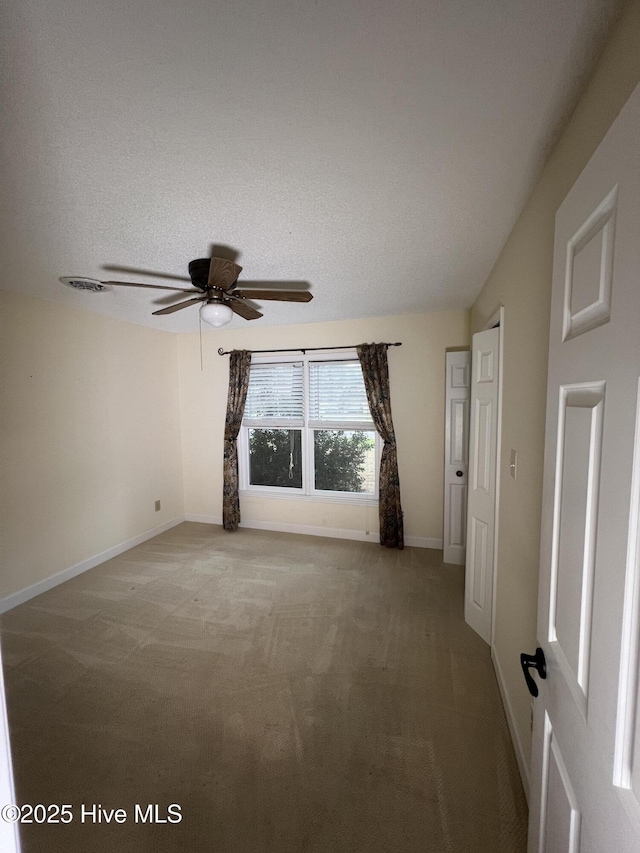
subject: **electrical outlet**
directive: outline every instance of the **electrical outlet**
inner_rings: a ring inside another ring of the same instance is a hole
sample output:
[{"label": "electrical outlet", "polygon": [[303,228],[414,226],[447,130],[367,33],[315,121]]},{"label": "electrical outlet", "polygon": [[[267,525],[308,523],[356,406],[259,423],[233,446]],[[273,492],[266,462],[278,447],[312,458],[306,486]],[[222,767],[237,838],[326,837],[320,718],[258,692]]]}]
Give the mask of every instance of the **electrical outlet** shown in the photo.
[{"label": "electrical outlet", "polygon": [[155,503],[155,511],[157,512],[161,510],[161,502],[160,500],[156,500]]}]

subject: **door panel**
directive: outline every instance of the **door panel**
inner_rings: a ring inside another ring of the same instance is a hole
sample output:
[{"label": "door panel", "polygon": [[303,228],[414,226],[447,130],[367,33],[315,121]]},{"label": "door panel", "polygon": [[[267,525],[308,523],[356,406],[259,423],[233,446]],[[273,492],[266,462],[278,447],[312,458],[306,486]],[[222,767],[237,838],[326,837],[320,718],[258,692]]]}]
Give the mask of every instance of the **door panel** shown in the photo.
[{"label": "door panel", "polygon": [[494,371],[495,357],[495,353],[493,349],[483,350],[479,348],[476,359],[477,372],[476,381],[479,383],[490,383],[494,381],[495,375]]},{"label": "door panel", "polygon": [[[449,488],[449,504],[451,509],[449,517],[448,532],[448,538],[449,548],[466,549],[466,500],[467,488],[466,484],[462,484],[452,483]],[[445,562],[452,562],[452,559],[445,559]]]},{"label": "door panel", "polygon": [[[450,403],[451,431],[451,450],[449,464],[453,466],[461,465],[466,467],[467,463],[468,443],[468,399],[452,399]],[[468,384],[466,388],[468,391]]]},{"label": "door panel", "polygon": [[614,783],[629,794],[635,814],[640,814],[640,590],[640,385],[639,381],[636,409],[636,418],[627,557],[621,642],[621,658],[616,725],[616,736],[614,766]]},{"label": "door panel", "polygon": [[485,603],[485,591],[488,555],[488,526],[486,522],[482,521],[474,516],[471,523],[471,552],[473,557],[474,567],[472,582],[472,603],[480,609],[484,609]]},{"label": "door panel", "polygon": [[540,836],[543,842],[540,849],[542,853],[578,853],[580,840],[580,815],[573,787],[548,716],[546,716],[544,734],[544,765],[543,790],[542,831]]},{"label": "door panel", "polygon": [[589,673],[591,631],[601,454],[604,413],[605,383],[585,383],[560,388],[556,469],[556,494],[554,498],[554,539],[552,550],[549,625],[549,642],[553,644],[557,662],[584,716],[587,712],[587,689]]},{"label": "door panel", "polygon": [[[482,492],[486,495],[490,495],[492,474],[491,468],[492,458],[495,454],[494,448],[495,438],[493,427],[493,400],[475,400],[475,428],[473,476],[473,489]],[[485,382],[481,378],[478,382]]]},{"label": "door panel", "polygon": [[566,267],[564,274],[563,341],[581,334],[609,321],[611,312],[611,297],[613,281],[613,265],[618,188],[617,183],[585,220],[567,242]]},{"label": "door panel", "polygon": [[546,657],[548,676],[535,703],[529,851],[579,850],[583,853],[629,853],[640,849],[640,809],[638,805],[638,630],[639,623],[638,516],[640,509],[640,482],[637,416],[640,365],[640,91],[638,87],[557,212],[552,289],[538,620],[538,639]]}]

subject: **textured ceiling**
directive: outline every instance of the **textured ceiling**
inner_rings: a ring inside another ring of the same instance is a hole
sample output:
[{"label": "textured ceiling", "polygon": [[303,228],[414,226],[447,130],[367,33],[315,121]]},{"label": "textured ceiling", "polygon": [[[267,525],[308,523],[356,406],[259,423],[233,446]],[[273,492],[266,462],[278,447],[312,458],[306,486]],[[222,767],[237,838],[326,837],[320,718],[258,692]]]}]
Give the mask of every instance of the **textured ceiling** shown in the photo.
[{"label": "textured ceiling", "polygon": [[[103,295],[79,294],[57,283],[59,274],[119,279],[101,268],[111,263],[186,275],[188,260],[208,255],[213,244],[235,251],[245,279],[308,281],[315,298],[309,305],[261,303],[266,316],[253,325],[292,323],[469,307],[482,286],[535,180],[548,149],[573,105],[620,3],[611,0],[174,0],[3,0],[1,95],[4,133],[1,200],[3,269],[0,287],[172,331],[197,330],[197,308],[154,319],[153,291],[126,289]],[[160,283],[152,278],[130,275],[130,280]]]}]

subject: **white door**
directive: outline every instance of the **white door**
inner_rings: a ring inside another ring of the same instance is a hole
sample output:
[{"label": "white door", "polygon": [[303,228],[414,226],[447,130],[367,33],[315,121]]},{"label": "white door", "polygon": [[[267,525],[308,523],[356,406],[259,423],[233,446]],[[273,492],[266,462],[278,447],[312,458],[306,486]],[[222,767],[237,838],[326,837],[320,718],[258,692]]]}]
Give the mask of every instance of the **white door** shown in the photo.
[{"label": "white door", "polygon": [[460,565],[465,564],[468,444],[471,355],[469,351],[446,353],[445,445],[443,558],[445,562]]},{"label": "white door", "polygon": [[486,642],[490,643],[492,619],[495,521],[496,515],[496,476],[499,379],[499,329],[495,328],[474,334],[472,345],[472,365],[469,463],[467,542],[465,582],[465,620]]},{"label": "white door", "polygon": [[0,850],[4,853],[19,853],[20,848],[17,817],[15,808],[10,807],[16,803],[14,791],[9,734],[1,652],[0,653],[0,806],[1,810],[0,827]]},{"label": "white door", "polygon": [[547,675],[534,706],[530,840],[530,853],[630,853],[640,851],[640,734],[638,700],[638,656],[640,589],[638,534],[640,499],[640,86],[631,98],[557,212],[551,316],[538,625],[538,639],[546,657]]}]

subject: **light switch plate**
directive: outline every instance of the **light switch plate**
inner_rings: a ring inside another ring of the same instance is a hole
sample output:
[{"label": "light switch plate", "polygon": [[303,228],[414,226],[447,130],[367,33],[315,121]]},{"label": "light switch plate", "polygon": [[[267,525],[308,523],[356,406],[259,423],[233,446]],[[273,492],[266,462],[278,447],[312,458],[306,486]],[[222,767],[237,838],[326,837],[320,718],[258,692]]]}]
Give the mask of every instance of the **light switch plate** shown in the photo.
[{"label": "light switch plate", "polygon": [[509,465],[510,475],[515,481],[517,474],[517,452],[513,449],[511,449],[510,454],[510,463]]}]

